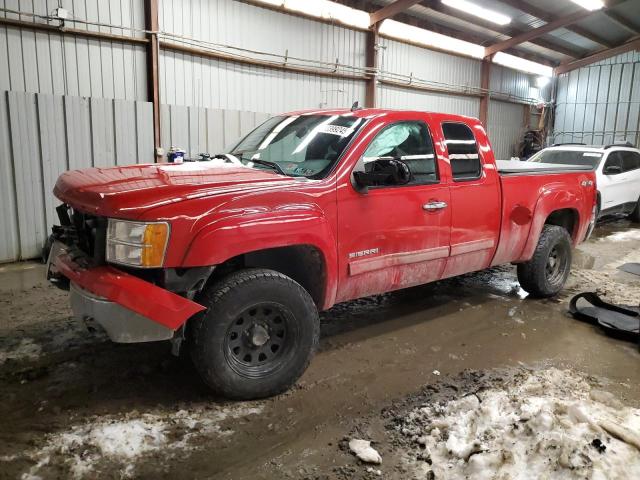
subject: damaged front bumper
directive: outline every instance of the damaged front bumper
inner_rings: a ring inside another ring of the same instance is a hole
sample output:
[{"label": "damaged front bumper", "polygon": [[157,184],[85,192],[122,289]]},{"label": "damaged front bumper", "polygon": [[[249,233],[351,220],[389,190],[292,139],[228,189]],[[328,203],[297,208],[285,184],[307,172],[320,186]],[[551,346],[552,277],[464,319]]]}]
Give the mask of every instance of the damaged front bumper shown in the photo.
[{"label": "damaged front bumper", "polygon": [[172,338],[176,329],[182,326],[193,315],[205,309],[202,305],[108,265],[90,266],[83,256],[57,240],[52,247],[47,266],[47,278],[53,281],[63,278],[70,282],[71,304],[74,316],[84,321],[91,319],[100,324],[114,342],[129,343],[165,340]]}]

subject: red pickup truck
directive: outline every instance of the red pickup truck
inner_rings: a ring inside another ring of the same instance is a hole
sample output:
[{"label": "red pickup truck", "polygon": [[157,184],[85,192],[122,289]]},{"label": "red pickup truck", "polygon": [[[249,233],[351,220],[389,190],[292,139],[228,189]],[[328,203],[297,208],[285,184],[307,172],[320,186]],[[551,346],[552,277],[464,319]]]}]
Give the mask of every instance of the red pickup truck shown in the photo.
[{"label": "red pickup truck", "polygon": [[277,394],[292,385],[305,370],[319,342],[318,312],[352,299],[422,284],[506,263],[516,263],[520,283],[532,296],[549,297],[560,291],[569,275],[572,246],[586,239],[593,224],[596,202],[595,173],[582,167],[496,161],[483,126],[476,119],[446,114],[372,109],[299,111],[270,118],[227,152],[205,161],[90,169],[66,172],[59,177],[53,193],[63,202],[58,208],[61,226],[55,226],[47,273],[52,282],[69,288],[75,316],[101,325],[115,342],[173,341],[174,354],[184,343],[204,381],[215,390],[231,398],[256,398]]}]

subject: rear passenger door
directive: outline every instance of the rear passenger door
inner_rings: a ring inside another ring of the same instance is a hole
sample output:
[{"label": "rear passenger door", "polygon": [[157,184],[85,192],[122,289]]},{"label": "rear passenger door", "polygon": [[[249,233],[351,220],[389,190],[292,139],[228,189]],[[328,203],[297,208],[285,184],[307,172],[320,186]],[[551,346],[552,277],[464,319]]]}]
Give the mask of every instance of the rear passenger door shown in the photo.
[{"label": "rear passenger door", "polygon": [[[601,195],[601,210],[608,210],[608,209],[621,206],[628,202],[630,195],[628,191],[629,187],[623,167],[623,152],[616,150],[609,153],[604,161],[602,177],[597,185]],[[609,167],[617,168],[619,170],[613,170]]]},{"label": "rear passenger door", "polygon": [[633,203],[637,202],[640,196],[640,153],[629,150],[621,151],[622,157],[622,162],[624,186],[624,191],[625,203]]},{"label": "rear passenger door", "polygon": [[473,127],[480,130],[475,133],[466,123],[456,122],[443,122],[441,126],[451,171],[450,189],[451,207],[451,255],[447,262],[443,278],[486,268],[489,266],[498,243],[501,217],[501,201],[499,179],[495,166],[492,150],[485,133],[480,126]]}]

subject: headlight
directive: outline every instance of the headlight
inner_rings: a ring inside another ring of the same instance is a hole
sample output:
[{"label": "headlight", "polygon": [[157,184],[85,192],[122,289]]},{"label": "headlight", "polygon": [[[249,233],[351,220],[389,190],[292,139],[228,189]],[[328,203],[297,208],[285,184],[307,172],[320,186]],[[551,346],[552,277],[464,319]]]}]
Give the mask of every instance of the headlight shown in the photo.
[{"label": "headlight", "polygon": [[161,267],[163,263],[169,234],[169,224],[165,222],[137,222],[113,219],[109,219],[107,231],[106,260],[110,262],[141,267]]}]

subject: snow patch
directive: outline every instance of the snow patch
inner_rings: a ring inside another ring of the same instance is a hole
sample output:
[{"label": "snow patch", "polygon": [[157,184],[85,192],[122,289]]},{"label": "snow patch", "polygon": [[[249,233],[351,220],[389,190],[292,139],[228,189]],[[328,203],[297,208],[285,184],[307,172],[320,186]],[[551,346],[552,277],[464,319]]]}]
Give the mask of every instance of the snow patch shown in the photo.
[{"label": "snow patch", "polygon": [[627,241],[640,240],[640,229],[629,229],[624,231],[618,232],[607,236],[600,239],[600,241],[619,242]]},{"label": "snow patch", "polygon": [[371,446],[371,442],[366,440],[358,439],[353,439],[349,441],[349,447],[353,454],[361,460],[366,463],[380,464],[382,461],[380,454]]},{"label": "snow patch", "polygon": [[417,478],[445,478],[450,480],[475,479],[522,480],[532,478],[559,479],[577,479],[640,478],[640,409],[626,407],[612,394],[592,388],[588,381],[581,375],[568,371],[551,369],[544,371],[531,373],[524,380],[499,388],[489,389],[444,403],[427,405],[413,410],[405,417],[399,429],[402,435],[410,437],[419,453],[418,458],[430,458],[427,463],[407,455],[407,461]]},{"label": "snow patch", "polygon": [[135,465],[138,459],[160,449],[168,455],[173,451],[199,449],[196,439],[203,436],[224,436],[233,434],[233,430],[224,430],[220,424],[224,420],[238,418],[261,413],[262,407],[244,407],[202,408],[191,410],[182,410],[169,414],[132,414],[124,418],[111,416],[94,418],[84,424],[72,426],[69,430],[47,436],[44,446],[40,449],[29,454],[37,463],[27,472],[23,473],[23,480],[38,478],[40,473],[47,478],[45,469],[48,465],[61,464],[68,469],[70,476],[77,479],[98,477],[103,465],[107,470],[119,469],[121,479],[135,477]]},{"label": "snow patch", "polygon": [[8,360],[34,360],[38,359],[42,352],[42,347],[29,338],[22,338],[20,343],[11,347],[7,350],[0,350],[0,365],[4,364]]}]

